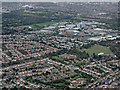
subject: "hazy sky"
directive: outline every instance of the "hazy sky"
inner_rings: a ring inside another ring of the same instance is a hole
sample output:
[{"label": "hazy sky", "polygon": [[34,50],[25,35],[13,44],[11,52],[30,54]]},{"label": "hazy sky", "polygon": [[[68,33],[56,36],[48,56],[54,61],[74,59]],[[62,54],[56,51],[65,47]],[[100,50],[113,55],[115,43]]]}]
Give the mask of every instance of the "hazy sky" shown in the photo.
[{"label": "hazy sky", "polygon": [[20,2],[116,2],[120,1],[120,0],[0,0],[0,1],[5,2],[17,2],[15,1]]}]

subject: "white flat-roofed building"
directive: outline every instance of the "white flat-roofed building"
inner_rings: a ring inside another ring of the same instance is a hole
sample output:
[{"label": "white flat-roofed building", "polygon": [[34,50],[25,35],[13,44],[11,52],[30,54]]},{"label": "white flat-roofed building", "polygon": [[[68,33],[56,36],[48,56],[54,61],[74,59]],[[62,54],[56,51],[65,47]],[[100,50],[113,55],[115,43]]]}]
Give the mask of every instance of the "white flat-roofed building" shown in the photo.
[{"label": "white flat-roofed building", "polygon": [[88,40],[95,41],[100,41],[102,39],[99,37],[91,37],[93,38],[89,38]]}]

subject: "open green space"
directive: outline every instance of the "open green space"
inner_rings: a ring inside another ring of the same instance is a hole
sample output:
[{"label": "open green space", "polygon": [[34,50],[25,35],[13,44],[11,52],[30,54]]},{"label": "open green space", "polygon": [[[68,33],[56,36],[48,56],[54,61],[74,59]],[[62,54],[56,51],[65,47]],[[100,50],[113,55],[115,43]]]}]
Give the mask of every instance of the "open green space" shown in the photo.
[{"label": "open green space", "polygon": [[52,59],[57,61],[61,61],[60,62],[65,60],[56,56],[53,56]]},{"label": "open green space", "polygon": [[41,23],[29,25],[18,26],[22,28],[27,28],[32,27],[34,29],[36,26],[41,27],[47,26],[53,24],[57,22],[44,22],[46,23]]},{"label": "open green space", "polygon": [[52,85],[60,87],[64,87],[67,86],[63,83],[57,83]]},{"label": "open green space", "polygon": [[77,18],[75,17],[74,19],[82,20],[93,21],[103,21],[105,19],[100,19],[94,18],[96,19],[92,18]]},{"label": "open green space", "polygon": [[87,49],[83,49],[80,51],[84,51],[90,55],[93,55],[94,52],[97,56],[99,53],[109,54],[113,54],[111,50],[110,51],[109,47],[108,47],[97,45],[93,46],[91,48]]}]

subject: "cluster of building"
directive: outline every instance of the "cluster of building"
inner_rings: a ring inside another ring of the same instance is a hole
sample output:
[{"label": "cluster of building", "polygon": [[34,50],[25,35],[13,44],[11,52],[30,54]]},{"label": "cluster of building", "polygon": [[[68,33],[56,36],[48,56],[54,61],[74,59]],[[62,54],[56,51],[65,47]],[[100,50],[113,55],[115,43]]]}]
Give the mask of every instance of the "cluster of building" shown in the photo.
[{"label": "cluster of building", "polygon": [[59,49],[46,45],[45,44],[34,41],[22,39],[17,37],[16,35],[16,38],[13,40],[9,39],[11,38],[7,39],[8,36],[3,36],[4,39],[3,42],[5,45],[2,47],[5,48],[2,53],[3,54],[2,58],[3,57],[2,59],[3,63],[7,63],[11,61],[16,61],[26,59],[33,57],[35,57],[42,56],[42,55],[54,52],[55,52]]},{"label": "cluster of building", "polygon": [[[104,27],[108,24],[96,22],[92,21],[94,22],[86,22],[84,21],[79,23],[65,22],[61,22],[53,24],[47,27],[42,28],[41,30],[36,31],[32,31],[28,32],[32,34],[34,33],[35,34],[40,34],[38,35],[42,34],[47,35],[41,39],[41,40],[47,44],[49,44],[55,47],[60,48],[65,48],[70,49],[74,47],[84,46],[82,45],[87,44],[88,44],[92,41],[94,42],[98,41],[97,42],[101,41],[114,40],[120,38],[120,35],[118,30],[106,29],[99,28],[97,27],[102,26]],[[46,36],[49,34],[50,37]]]},{"label": "cluster of building", "polygon": [[[11,88],[15,87],[20,88],[21,86],[26,88],[33,89],[37,88],[50,89],[55,89],[60,87],[63,88],[67,87],[72,88],[120,88],[120,60],[111,60],[116,59],[116,55],[109,55],[102,53],[97,54],[103,57],[98,60],[91,56],[86,59],[77,58],[79,54],[74,54],[70,52],[69,53],[63,52],[61,53],[62,50],[79,49],[83,46],[92,42],[97,42],[111,40],[115,40],[120,38],[120,34],[119,30],[108,29],[109,25],[105,23],[96,22],[91,19],[88,19],[88,17],[91,18],[107,19],[112,19],[112,16],[108,16],[106,11],[111,11],[111,13],[116,12],[116,3],[72,3],[74,2],[66,3],[26,3],[20,3],[3,3],[2,13],[9,13],[15,10],[22,10],[27,13],[31,12],[33,16],[33,14],[39,14],[42,12],[32,12],[32,10],[40,9],[46,12],[48,11],[52,12],[56,12],[56,16],[58,14],[68,16],[73,16],[71,20],[76,18],[76,20],[72,22],[68,21],[61,20],[61,21],[51,25],[46,25],[41,29],[39,26],[36,30],[33,24],[27,28],[23,28],[19,26],[17,27],[12,26],[8,27],[6,26],[2,29],[12,30],[17,32],[7,35],[2,35],[1,43],[3,44],[0,50],[1,54],[2,52],[2,57],[0,57],[3,68],[0,69],[0,76],[2,76],[2,87]],[[116,46],[117,44],[116,50],[120,51],[119,50],[119,42],[115,41]],[[102,7],[106,7],[105,10],[100,10],[99,6]],[[49,14],[47,17],[43,15],[44,18],[49,18]],[[93,8],[97,6],[98,10]],[[110,5],[113,6],[111,10]],[[52,19],[51,22],[56,20]],[[88,20],[87,21],[85,17],[87,17]],[[84,6],[84,10],[82,10],[83,8]],[[83,19],[83,21],[79,21]]]},{"label": "cluster of building", "polygon": [[[120,61],[110,61],[106,63],[97,64],[101,61],[97,62],[96,60],[93,65],[92,63],[94,62],[90,62],[90,65],[81,65],[81,67],[76,66],[76,63],[80,63],[79,60],[75,60],[74,63],[64,64],[48,58],[44,58],[44,59],[33,61],[28,62],[12,66],[6,67],[2,69],[3,71],[4,76],[3,77],[3,86],[7,87],[16,86],[19,88],[21,86],[28,88],[37,88],[41,86],[44,88],[52,88],[52,85],[50,84],[46,85],[45,83],[51,83],[57,80],[63,79],[67,80],[70,84],[69,85],[70,88],[81,88],[97,87],[101,88],[106,87],[119,87],[119,73],[120,73],[118,69],[112,70],[114,69],[110,69],[117,66],[115,65]],[[88,75],[93,78],[91,79],[88,77],[85,76]],[[11,81],[15,83],[10,84]],[[10,79],[11,78],[13,79]],[[83,85],[85,86],[82,86]]]},{"label": "cluster of building", "polygon": [[[115,75],[119,74],[118,68],[119,66],[118,62],[111,62],[113,63],[104,61],[111,56],[103,56],[103,52],[98,54],[101,55],[105,58],[107,58],[104,60],[100,60],[98,61],[92,58],[93,59],[91,62],[91,58],[85,59],[77,59],[77,56],[69,53],[63,53],[59,55],[52,56],[52,58],[44,58],[40,56],[42,56],[65,49],[78,48],[86,44],[92,43],[91,42],[91,41],[113,40],[119,38],[119,35],[117,30],[115,31],[107,29],[104,29],[96,28],[100,25],[104,25],[106,24],[95,22],[83,22],[79,23],[65,22],[60,22],[54,24],[47,27],[45,27],[38,31],[30,31],[31,34],[26,34],[26,35],[21,33],[20,35],[3,35],[3,42],[2,63],[5,64],[9,63],[13,61],[15,62],[19,61],[22,63],[15,64],[13,65],[11,64],[6,67],[2,68],[4,74],[3,79],[3,86],[9,88],[15,86],[19,87],[22,86],[28,88],[37,88],[42,86],[42,88],[52,88],[54,85],[48,84],[53,82],[57,80],[65,79],[66,80],[70,83],[67,87],[74,88],[80,88],[101,87],[115,87],[119,86],[118,77]],[[102,40],[98,40],[98,37],[107,37],[103,39]],[[57,58],[61,60],[61,61],[57,60],[56,61]],[[20,61],[23,59],[24,63]],[[90,76],[88,77],[84,77],[88,75]],[[112,79],[109,79],[110,75]],[[55,83],[55,85],[58,84],[59,83]],[[114,38],[115,39],[110,39],[110,38]],[[53,59],[54,56],[56,59]],[[9,83],[14,82],[11,84]],[[42,58],[44,59],[39,59]]]}]

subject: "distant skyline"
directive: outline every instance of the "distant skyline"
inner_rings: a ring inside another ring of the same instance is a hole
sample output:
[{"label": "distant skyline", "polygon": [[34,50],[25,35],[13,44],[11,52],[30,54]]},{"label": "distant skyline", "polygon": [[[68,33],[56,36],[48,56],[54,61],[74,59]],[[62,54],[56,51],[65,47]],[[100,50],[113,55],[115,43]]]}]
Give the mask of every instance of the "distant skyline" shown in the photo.
[{"label": "distant skyline", "polygon": [[0,1],[5,2],[119,2],[120,0],[0,0]]}]

